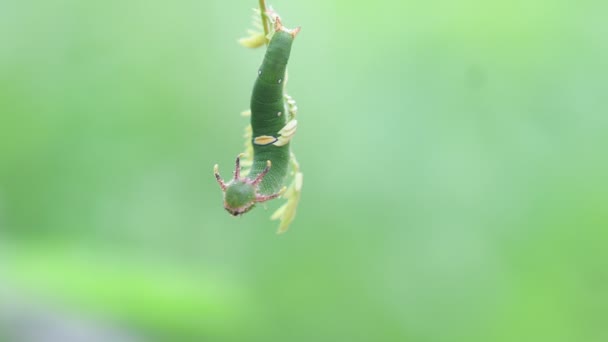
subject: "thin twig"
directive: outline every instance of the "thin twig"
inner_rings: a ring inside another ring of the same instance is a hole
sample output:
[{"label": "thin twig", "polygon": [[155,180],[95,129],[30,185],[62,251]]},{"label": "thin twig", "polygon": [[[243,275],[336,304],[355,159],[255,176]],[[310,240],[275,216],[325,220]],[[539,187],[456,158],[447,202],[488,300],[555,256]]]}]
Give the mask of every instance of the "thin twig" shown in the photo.
[{"label": "thin twig", "polygon": [[[262,25],[264,30],[265,37],[267,37],[269,33],[269,25],[266,12],[267,11],[266,6],[266,1],[264,0],[259,0],[260,12],[261,17],[262,21]],[[268,42],[269,41],[265,42],[268,43]]]}]

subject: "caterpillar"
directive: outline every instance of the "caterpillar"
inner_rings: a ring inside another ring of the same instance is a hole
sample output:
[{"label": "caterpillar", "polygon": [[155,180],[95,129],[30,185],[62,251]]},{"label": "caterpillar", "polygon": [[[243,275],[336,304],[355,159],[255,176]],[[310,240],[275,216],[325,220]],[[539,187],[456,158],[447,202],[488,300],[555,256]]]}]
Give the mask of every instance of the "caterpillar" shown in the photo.
[{"label": "caterpillar", "polygon": [[[295,216],[295,209],[299,200],[302,183],[302,175],[295,157],[290,150],[290,142],[295,134],[297,126],[295,101],[284,92],[287,79],[286,69],[294,39],[300,31],[299,27],[291,30],[284,27],[278,15],[272,11],[263,14],[267,15],[274,27],[267,49],[253,88],[250,104],[250,127],[247,144],[248,153],[237,155],[233,178],[226,183],[220,175],[217,163],[214,167],[214,175],[223,193],[224,208],[231,214],[235,216],[247,213],[258,203],[265,202],[282,196],[288,201],[272,215],[272,219],[281,218],[280,232],[284,232]],[[292,179],[289,189],[285,184],[290,175]],[[242,170],[243,165],[250,166],[249,170]],[[256,48],[260,39],[253,39],[256,43]],[[251,160],[241,160],[247,156]]]}]

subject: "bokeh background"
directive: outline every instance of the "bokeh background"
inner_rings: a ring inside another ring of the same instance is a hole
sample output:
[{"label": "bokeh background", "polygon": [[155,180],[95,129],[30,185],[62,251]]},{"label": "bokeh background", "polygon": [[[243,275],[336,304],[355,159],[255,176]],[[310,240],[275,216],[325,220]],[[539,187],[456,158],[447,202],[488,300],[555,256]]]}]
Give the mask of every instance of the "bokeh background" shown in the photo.
[{"label": "bokeh background", "polygon": [[275,235],[277,223],[267,220],[279,202],[234,219],[223,210],[220,191],[211,172],[217,162],[226,175],[243,146],[242,131],[247,121],[238,114],[246,108],[263,51],[242,49],[235,41],[246,33],[255,1],[184,0],[176,1],[0,1],[0,334],[8,341],[50,341],[54,333],[66,341],[113,332],[139,341],[608,341],[608,107],[606,98],[608,74],[608,4],[604,1],[344,1],[272,1],[287,26],[303,26],[293,48],[288,89],[299,104],[299,131],[292,145],[304,171],[304,191],[296,220],[287,234]]}]

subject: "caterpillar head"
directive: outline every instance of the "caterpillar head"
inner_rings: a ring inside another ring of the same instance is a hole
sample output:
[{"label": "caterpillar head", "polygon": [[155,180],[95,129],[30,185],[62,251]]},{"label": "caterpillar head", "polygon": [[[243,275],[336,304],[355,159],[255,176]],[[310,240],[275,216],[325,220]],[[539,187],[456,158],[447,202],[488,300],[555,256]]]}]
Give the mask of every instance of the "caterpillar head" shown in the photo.
[{"label": "caterpillar head", "polygon": [[214,172],[216,179],[224,193],[224,207],[231,215],[236,216],[244,214],[253,208],[256,203],[270,200],[279,196],[283,193],[283,189],[276,194],[268,195],[259,194],[258,190],[258,186],[270,169],[271,163],[269,159],[265,168],[254,180],[240,177],[240,154],[236,160],[236,166],[233,179],[229,183],[225,183],[219,173],[217,163],[214,167]]}]

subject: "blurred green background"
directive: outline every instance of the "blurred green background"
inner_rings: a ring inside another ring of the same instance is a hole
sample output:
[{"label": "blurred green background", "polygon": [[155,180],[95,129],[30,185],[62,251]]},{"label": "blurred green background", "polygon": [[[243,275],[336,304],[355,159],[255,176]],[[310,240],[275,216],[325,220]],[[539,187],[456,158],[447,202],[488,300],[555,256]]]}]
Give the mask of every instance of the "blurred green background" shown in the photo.
[{"label": "blurred green background", "polygon": [[289,91],[299,105],[299,131],[292,145],[304,171],[304,191],[296,220],[287,234],[275,236],[277,223],[267,220],[279,202],[237,219],[223,211],[220,191],[211,172],[214,163],[227,174],[243,144],[242,131],[247,121],[238,114],[246,108],[263,51],[242,49],[236,42],[250,25],[250,14],[257,1],[76,1],[5,1],[0,2],[0,279],[7,292],[44,306],[51,302],[63,309],[158,340],[264,341],[606,341],[608,309],[608,108],[606,96],[608,75],[608,4],[604,1],[374,1],[272,1],[288,27],[303,26],[291,53]]}]

